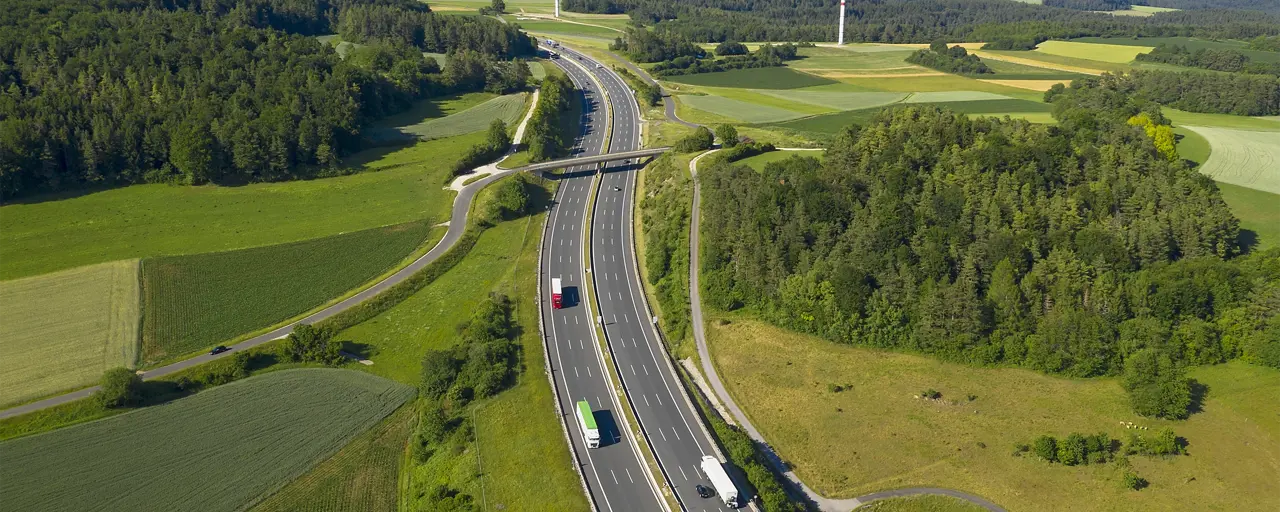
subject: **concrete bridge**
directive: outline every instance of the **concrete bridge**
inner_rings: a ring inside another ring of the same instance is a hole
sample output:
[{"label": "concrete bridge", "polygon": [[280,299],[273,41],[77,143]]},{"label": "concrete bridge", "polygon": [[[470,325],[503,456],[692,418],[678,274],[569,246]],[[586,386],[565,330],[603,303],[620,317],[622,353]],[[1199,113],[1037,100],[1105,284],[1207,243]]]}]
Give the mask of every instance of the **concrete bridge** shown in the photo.
[{"label": "concrete bridge", "polygon": [[620,161],[626,159],[636,159],[657,156],[671,150],[671,146],[645,149],[610,153],[592,156],[574,157],[532,164],[514,169],[520,171],[533,172],[544,171],[590,164]]}]

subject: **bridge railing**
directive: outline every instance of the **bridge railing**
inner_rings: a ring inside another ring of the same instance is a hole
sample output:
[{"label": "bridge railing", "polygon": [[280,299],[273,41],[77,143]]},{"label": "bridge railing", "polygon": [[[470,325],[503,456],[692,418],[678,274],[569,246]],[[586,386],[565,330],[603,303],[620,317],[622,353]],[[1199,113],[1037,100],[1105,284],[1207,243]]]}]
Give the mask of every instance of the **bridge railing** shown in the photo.
[{"label": "bridge railing", "polygon": [[617,161],[627,159],[648,157],[660,155],[672,149],[671,147],[661,147],[633,151],[617,152],[599,155],[567,158],[557,160],[526,165],[516,170],[522,171],[542,171],[598,163]]}]

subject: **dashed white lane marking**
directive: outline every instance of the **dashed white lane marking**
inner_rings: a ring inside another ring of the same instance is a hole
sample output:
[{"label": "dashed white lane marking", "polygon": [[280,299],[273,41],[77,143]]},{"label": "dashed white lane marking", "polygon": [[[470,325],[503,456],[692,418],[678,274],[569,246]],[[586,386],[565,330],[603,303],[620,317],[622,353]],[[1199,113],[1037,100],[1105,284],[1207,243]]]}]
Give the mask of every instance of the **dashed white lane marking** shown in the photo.
[{"label": "dashed white lane marking", "polygon": [[629,472],[629,468],[624,468],[624,470],[626,473],[628,478],[631,483],[634,483],[634,481],[631,476]]},{"label": "dashed white lane marking", "polygon": [[575,365],[574,369],[575,371],[575,378],[580,378],[580,375],[578,371],[578,369]]},{"label": "dashed white lane marking", "polygon": [[664,442],[667,440],[664,433],[663,433],[661,428],[660,427],[657,429],[664,441]]},{"label": "dashed white lane marking", "polygon": [[615,481],[615,485],[620,485],[620,484],[616,477],[616,473],[611,469],[610,472],[612,476],[614,481]]},{"label": "dashed white lane marking", "polygon": [[678,466],[677,466],[680,470],[683,478],[687,481],[688,480],[687,475],[684,471],[682,467]]}]

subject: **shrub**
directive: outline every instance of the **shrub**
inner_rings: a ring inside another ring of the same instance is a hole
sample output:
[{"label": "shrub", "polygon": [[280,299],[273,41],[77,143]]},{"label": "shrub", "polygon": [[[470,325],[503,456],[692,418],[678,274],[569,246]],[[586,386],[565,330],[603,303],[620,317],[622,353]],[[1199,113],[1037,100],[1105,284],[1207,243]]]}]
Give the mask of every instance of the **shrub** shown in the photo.
[{"label": "shrub", "polygon": [[942,394],[938,391],[931,388],[921,392],[921,396],[928,399],[936,400],[941,398]]},{"label": "shrub", "polygon": [[694,133],[678,141],[674,147],[675,151],[682,153],[687,153],[708,150],[714,145],[714,135],[707,127],[699,127]]},{"label": "shrub", "polygon": [[730,41],[722,42],[715,48],[714,53],[719,56],[738,55],[744,55],[748,53],[748,48],[742,43]]},{"label": "shrub", "polygon": [[285,342],[284,353],[291,360],[301,362],[315,362],[328,365],[340,365],[344,359],[341,353],[341,343],[331,339],[334,333],[333,329],[326,327],[318,327],[306,324],[297,324]]},{"label": "shrub", "polygon": [[734,126],[727,124],[722,124],[717,127],[715,131],[715,136],[721,140],[722,145],[726,148],[732,148],[738,145],[739,137],[737,130]]},{"label": "shrub", "polygon": [[1046,461],[1052,462],[1056,462],[1058,456],[1057,441],[1053,436],[1042,435],[1033,441],[1033,449],[1035,454]]},{"label": "shrub", "polygon": [[143,379],[134,371],[123,367],[108,369],[104,374],[101,383],[101,389],[94,394],[98,402],[104,407],[110,408],[131,406],[137,404],[142,398],[141,388]]}]

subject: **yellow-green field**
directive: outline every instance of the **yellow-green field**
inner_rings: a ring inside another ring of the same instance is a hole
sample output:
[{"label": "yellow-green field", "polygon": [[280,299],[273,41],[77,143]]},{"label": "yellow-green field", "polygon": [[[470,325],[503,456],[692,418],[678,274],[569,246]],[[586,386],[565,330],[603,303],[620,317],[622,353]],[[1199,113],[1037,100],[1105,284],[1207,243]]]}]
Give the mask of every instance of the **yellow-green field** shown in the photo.
[{"label": "yellow-green field", "polygon": [[[1280,414],[1280,371],[1237,362],[1193,369],[1189,375],[1208,388],[1202,411],[1181,422],[1148,420],[1134,416],[1117,379],[1071,380],[1020,369],[979,368],[940,362],[931,358],[844,346],[778,329],[737,314],[724,327],[710,321],[708,333],[715,362],[729,389],[756,426],[805,483],[827,497],[847,497],[905,486],[941,486],[978,494],[1011,510],[1225,510],[1260,511],[1280,508]],[[1188,455],[1169,460],[1132,456],[1134,471],[1151,482],[1141,491],[1121,490],[1113,466],[1068,467],[1011,455],[1014,445],[1044,434],[1108,432],[1113,438],[1124,438],[1123,420],[1154,429],[1169,426],[1188,441]],[[914,398],[929,387],[943,393],[939,402]],[[851,386],[843,392],[829,392],[830,384]]]},{"label": "yellow-green field", "polygon": [[36,277],[0,282],[0,359],[5,367],[0,374],[0,404],[11,404],[95,383],[107,368],[135,365],[138,351],[139,272],[137,260],[127,260],[73,269]]},{"label": "yellow-green field", "polygon": [[1128,63],[1134,60],[1138,54],[1150,52],[1155,47],[1120,45],[1051,40],[1040,43],[1035,51],[1039,53],[1059,56],[1120,64]]}]

